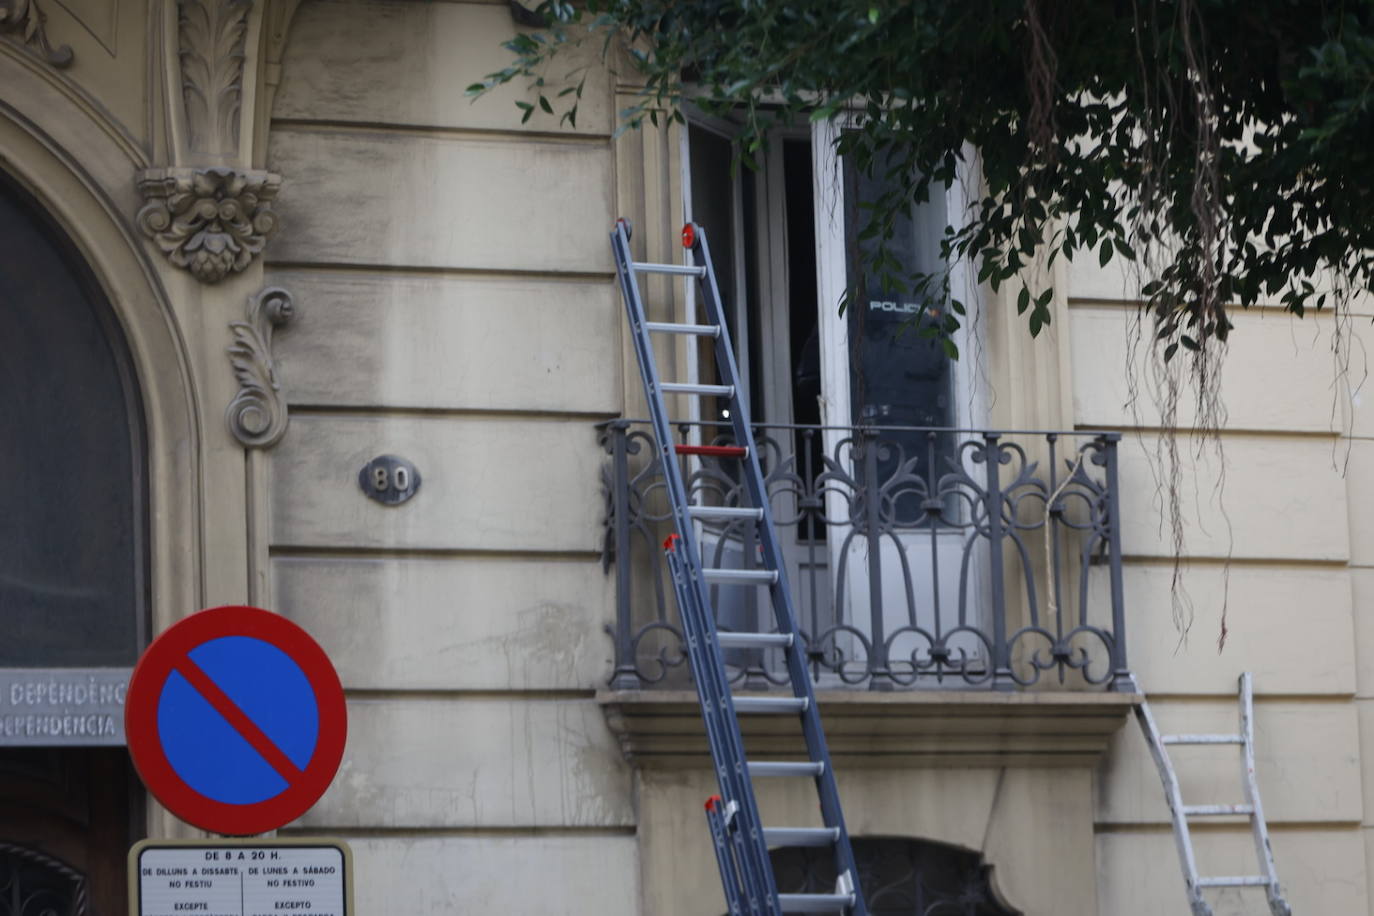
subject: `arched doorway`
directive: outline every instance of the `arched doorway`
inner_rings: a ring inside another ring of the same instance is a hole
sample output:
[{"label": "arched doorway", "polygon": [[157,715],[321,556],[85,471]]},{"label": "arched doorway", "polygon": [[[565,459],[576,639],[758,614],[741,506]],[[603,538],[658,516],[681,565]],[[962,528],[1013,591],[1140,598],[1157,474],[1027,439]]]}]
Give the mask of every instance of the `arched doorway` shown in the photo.
[{"label": "arched doorway", "polygon": [[142,797],[124,749],[114,700],[123,694],[116,686],[146,640],[148,613],[147,459],[142,404],[127,345],[108,301],[79,252],[39,203],[9,177],[0,172],[0,478],[0,626],[0,850],[10,891],[51,878],[57,887],[80,885],[81,893],[71,898],[70,913],[116,914],[125,908],[124,855],[142,831]]},{"label": "arched doorway", "polygon": [[[851,840],[867,905],[872,916],[1019,916],[999,901],[989,879],[990,868],[977,853],[937,842],[905,838],[862,837]],[[827,849],[787,847],[771,850],[771,857],[780,893],[820,893],[832,890],[836,879],[833,854]]]}]

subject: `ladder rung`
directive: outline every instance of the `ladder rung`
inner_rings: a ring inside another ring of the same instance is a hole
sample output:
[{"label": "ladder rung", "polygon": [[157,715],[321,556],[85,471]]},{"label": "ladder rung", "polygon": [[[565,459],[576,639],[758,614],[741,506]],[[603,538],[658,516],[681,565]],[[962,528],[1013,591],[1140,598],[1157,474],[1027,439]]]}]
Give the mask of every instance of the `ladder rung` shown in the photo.
[{"label": "ladder rung", "polygon": [[820,776],[824,771],[824,763],[818,761],[796,762],[771,762],[760,761],[747,763],[751,777],[775,777]]},{"label": "ladder rung", "polygon": [[843,911],[854,905],[855,895],[835,894],[778,894],[778,900],[781,911],[785,913],[834,913]]},{"label": "ladder rung", "polygon": [[1221,877],[1199,878],[1195,884],[1201,888],[1224,887],[1261,886],[1266,886],[1271,883],[1270,879],[1264,876],[1234,876],[1230,877]]},{"label": "ladder rung", "polygon": [[758,633],[718,632],[717,639],[721,648],[787,648],[793,645],[793,636],[789,633]]},{"label": "ladder rung", "polygon": [[1200,816],[1204,817],[1211,816],[1243,815],[1248,816],[1254,814],[1254,806],[1247,804],[1222,804],[1220,805],[1184,805],[1182,809],[1185,816],[1190,817]]},{"label": "ladder rung", "polygon": [[694,518],[723,520],[742,519],[760,520],[764,517],[762,508],[740,507],[688,506],[688,514]]},{"label": "ladder rung", "polygon": [[693,266],[661,263],[633,262],[632,266],[634,270],[645,273],[651,273],[696,276],[705,276],[706,270],[704,266]]},{"label": "ladder rung", "polygon": [[745,713],[774,713],[801,712],[806,710],[809,703],[808,698],[802,697],[742,696],[737,696],[732,698],[736,712]]},{"label": "ladder rung", "polygon": [[708,568],[702,570],[705,580],[709,583],[736,584],[766,584],[771,585],[778,580],[777,570],[748,569]]},{"label": "ladder rung", "polygon": [[1165,745],[1201,745],[1224,744],[1243,744],[1243,736],[1236,734],[1177,734],[1175,735],[1163,735],[1160,740]]},{"label": "ladder rung", "polygon": [[699,384],[695,383],[678,383],[666,382],[661,384],[662,392],[670,394],[689,394],[693,395],[729,397],[734,394],[734,386],[728,385]]},{"label": "ladder rung", "polygon": [[720,333],[720,325],[712,325],[690,324],[662,322],[644,322],[643,326],[646,331],[663,333],[719,337]]},{"label": "ladder rung", "polygon": [[764,828],[763,832],[766,844],[770,846],[800,846],[819,847],[831,845],[839,839],[839,827],[829,828]]}]

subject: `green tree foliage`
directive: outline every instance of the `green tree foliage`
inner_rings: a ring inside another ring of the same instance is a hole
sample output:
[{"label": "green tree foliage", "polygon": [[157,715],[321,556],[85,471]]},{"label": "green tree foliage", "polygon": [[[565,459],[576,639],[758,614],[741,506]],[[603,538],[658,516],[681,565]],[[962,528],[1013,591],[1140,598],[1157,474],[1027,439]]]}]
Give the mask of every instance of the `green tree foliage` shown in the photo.
[{"label": "green tree foliage", "polygon": [[[853,112],[855,129],[840,133],[839,148],[863,169],[899,179],[896,190],[874,205],[865,230],[881,243],[901,212],[953,181],[960,162],[975,150],[983,181],[962,224],[947,230],[942,244],[947,263],[968,260],[992,287],[1021,277],[1037,256],[1133,261],[1166,358],[1227,338],[1227,307],[1275,298],[1296,315],[1328,304],[1329,290],[1369,289],[1374,278],[1374,115],[1374,3],[1369,0],[863,0],[586,0],[582,3],[546,2],[537,10],[545,26],[508,41],[512,64],[469,89],[477,94],[504,82],[529,81],[536,101],[519,103],[529,118],[536,106],[575,122],[582,87],[576,74],[556,73],[555,58],[572,43],[602,41],[603,56],[629,59],[644,87],[637,104],[620,113],[622,127],[680,118],[683,99],[740,123],[743,161],[765,144],[770,127]],[[1050,321],[1050,289],[1032,288],[1017,297],[1034,335]],[[948,277],[902,277],[894,259],[870,264],[888,283],[948,290]],[[946,338],[963,304],[956,303],[938,334]]]}]

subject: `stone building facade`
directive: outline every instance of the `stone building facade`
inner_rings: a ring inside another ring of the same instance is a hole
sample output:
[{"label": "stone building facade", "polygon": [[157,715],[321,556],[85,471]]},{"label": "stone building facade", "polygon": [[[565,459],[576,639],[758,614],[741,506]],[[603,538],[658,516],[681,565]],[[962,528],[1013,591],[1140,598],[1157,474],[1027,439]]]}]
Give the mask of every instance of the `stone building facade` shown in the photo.
[{"label": "stone building facade", "polygon": [[[1356,366],[1332,365],[1329,318],[1296,320],[1270,306],[1240,316],[1224,380],[1223,456],[1183,436],[1184,550],[1195,617],[1186,641],[1172,619],[1172,553],[1151,458],[1161,433],[1124,276],[1086,263],[1054,265],[1054,323],[1033,343],[1016,313],[1016,290],[967,287],[978,309],[961,363],[931,368],[939,412],[877,396],[825,295],[846,269],[844,165],[826,159],[829,126],[781,135],[766,170],[745,179],[721,164],[731,126],[696,116],[686,128],[615,133],[614,117],[634,91],[593,59],[575,128],[538,111],[521,124],[511,88],[472,103],[463,88],[504,63],[499,43],[517,27],[506,3],[359,0],[12,0],[0,4],[0,371],[8,384],[0,429],[0,468],[20,486],[40,485],[1,531],[0,614],[18,622],[0,663],[12,685],[27,671],[126,669],[153,634],[201,607],[243,603],[272,608],[305,626],[331,654],[349,695],[350,737],[341,772],[321,802],[283,835],[340,835],[354,847],[360,913],[718,914],[723,909],[700,805],[712,789],[696,710],[671,640],[672,597],[660,604],[653,555],[616,528],[616,450],[645,411],[605,239],[616,216],[632,218],[639,257],[677,261],[676,230],[689,215],[711,229],[740,295],[737,342],[750,363],[759,410],[791,458],[839,455],[839,427],[883,424],[1061,432],[1009,435],[1058,486],[1082,443],[1112,433],[1119,542],[1049,561],[1041,528],[1030,528],[1004,610],[975,588],[970,610],[982,624],[1056,626],[1080,607],[1126,656],[1134,682],[1069,664],[1080,656],[1008,649],[1022,683],[984,684],[1003,643],[979,643],[941,680],[927,648],[896,650],[883,672],[843,634],[816,658],[850,832],[866,843],[890,913],[916,912],[918,894],[964,893],[987,913],[1142,916],[1186,911],[1160,781],[1129,712],[1144,689],[1168,731],[1230,730],[1239,673],[1255,674],[1259,768],[1281,878],[1299,914],[1373,913],[1367,786],[1374,773],[1374,629],[1357,612],[1374,587],[1374,531],[1361,510],[1374,453],[1358,390],[1367,321],[1348,323]],[[124,854],[138,837],[194,835],[141,792],[122,750],[36,734],[19,689],[0,708],[0,862],[25,881],[85,881],[92,914],[122,909]],[[840,544],[857,519],[813,514],[793,575],[825,577],[809,608],[871,639],[870,590],[932,583],[916,573],[836,583],[840,564],[869,562]],[[379,454],[408,459],[423,481],[411,500],[386,506],[360,491],[359,470]],[[1237,819],[1198,832],[1199,855],[1214,874],[1250,871],[1249,831]],[[1180,757],[1187,796],[1239,801],[1232,755]],[[805,794],[767,784],[761,802],[781,820],[806,820]],[[651,289],[659,316],[685,318],[691,299],[666,285]],[[1261,912],[1256,894],[1216,893],[1217,913]],[[893,548],[947,575],[910,527]],[[683,346],[662,354],[679,371],[709,373],[709,360]],[[812,880],[806,857],[779,855],[789,876]],[[1044,604],[1056,565],[1067,571],[1053,611]],[[769,663],[755,659],[744,676],[763,687]],[[1228,607],[1226,651],[1214,649]],[[727,531],[711,543],[744,551]]]}]

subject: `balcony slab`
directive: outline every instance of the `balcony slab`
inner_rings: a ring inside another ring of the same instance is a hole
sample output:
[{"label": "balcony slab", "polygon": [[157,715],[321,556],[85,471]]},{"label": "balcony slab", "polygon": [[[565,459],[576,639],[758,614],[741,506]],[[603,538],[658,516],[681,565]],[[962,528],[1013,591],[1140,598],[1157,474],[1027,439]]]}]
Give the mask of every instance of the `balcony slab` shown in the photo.
[{"label": "balcony slab", "polygon": [[[1092,767],[1105,754],[1111,738],[1143,697],[1134,693],[1045,691],[1007,693],[943,690],[896,692],[821,690],[816,694],[835,767]],[[627,759],[639,768],[659,770],[700,769],[709,765],[709,753],[695,692],[683,690],[603,691],[596,696]],[[749,758],[764,760],[805,760],[804,749],[794,717],[752,714],[739,716]]]}]

